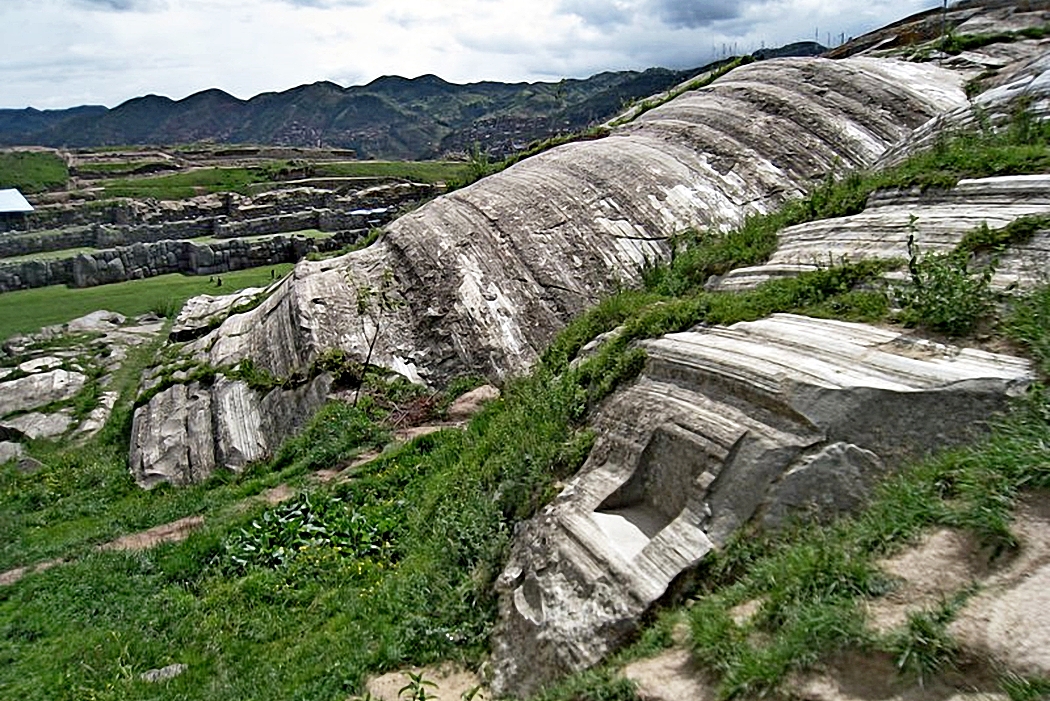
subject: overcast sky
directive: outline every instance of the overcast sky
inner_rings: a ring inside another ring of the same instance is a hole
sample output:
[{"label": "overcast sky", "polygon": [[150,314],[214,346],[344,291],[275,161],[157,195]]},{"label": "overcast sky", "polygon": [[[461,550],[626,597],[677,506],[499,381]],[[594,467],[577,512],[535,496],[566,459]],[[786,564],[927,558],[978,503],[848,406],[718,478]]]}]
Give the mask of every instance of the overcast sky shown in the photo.
[{"label": "overcast sky", "polygon": [[0,0],[0,108],[60,108],[83,104],[116,105],[130,98],[152,93],[179,99],[204,89],[219,88],[241,98],[326,79],[344,86],[367,83],[378,76],[436,74],[452,82],[557,80],[563,77],[584,77],[606,70],[641,69],[653,66],[680,68],[702,65],[735,43],[740,52],[801,40],[856,35],[941,3],[936,0],[483,0]]}]

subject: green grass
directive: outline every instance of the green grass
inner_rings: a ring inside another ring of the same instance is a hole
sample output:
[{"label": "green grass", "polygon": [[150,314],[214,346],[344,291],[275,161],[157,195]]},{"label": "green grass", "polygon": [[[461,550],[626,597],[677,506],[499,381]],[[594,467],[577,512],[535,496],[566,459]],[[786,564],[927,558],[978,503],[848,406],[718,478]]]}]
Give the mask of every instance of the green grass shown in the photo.
[{"label": "green grass", "polygon": [[269,182],[271,178],[261,169],[232,167],[234,168],[203,168],[180,173],[153,177],[103,180],[99,183],[103,188],[105,197],[155,198],[164,200],[185,199],[196,195],[226,192],[233,192],[247,194],[249,185],[260,182]]},{"label": "green grass", "polygon": [[53,153],[46,152],[13,151],[11,152],[0,152],[0,188],[17,188],[24,193],[36,193],[64,188],[70,175],[64,161]]},{"label": "green grass", "polygon": [[428,161],[414,162],[392,161],[352,161],[335,163],[321,162],[311,165],[312,177],[343,177],[396,178],[425,183],[445,182],[461,178],[467,167],[466,163],[454,161]]},{"label": "green grass", "polygon": [[248,287],[265,287],[271,283],[270,271],[274,269],[279,277],[287,274],[294,266],[290,264],[280,264],[222,274],[223,287],[217,287],[206,277],[174,274],[134,281],[78,289],[56,286],[10,292],[0,296],[0,338],[5,339],[14,334],[33,332],[44,326],[63,323],[100,309],[114,311],[130,317],[149,312],[174,300],[179,307],[190,297],[200,294],[226,294]]},{"label": "green grass", "polygon": [[[332,237],[332,232],[326,232],[315,229],[306,229],[297,231],[285,232],[274,234],[264,234],[252,236],[237,237],[236,240],[245,241],[254,241],[267,240],[278,236],[291,237],[295,236],[313,239],[323,239]],[[195,243],[204,244],[219,243],[234,240],[230,238],[219,238],[212,236],[201,236],[189,240]]]},{"label": "green grass", "polygon": [[1030,27],[1018,31],[1014,31],[980,34],[971,34],[957,35],[950,32],[941,42],[941,50],[952,55],[957,55],[965,51],[969,51],[996,43],[1009,43],[1025,39],[1042,39],[1050,34],[1050,25]]},{"label": "green grass", "polygon": [[[299,164],[290,165],[282,161],[255,167],[222,167],[202,168],[160,176],[110,179],[99,181],[106,198],[121,197],[170,199],[182,199],[201,194],[228,192],[249,194],[254,184],[284,181],[286,169],[294,167],[299,170]],[[318,162],[302,165],[305,177],[382,177],[399,178],[429,183],[454,179],[465,170],[467,164],[441,161],[415,162],[385,161],[356,161],[335,163]]]}]

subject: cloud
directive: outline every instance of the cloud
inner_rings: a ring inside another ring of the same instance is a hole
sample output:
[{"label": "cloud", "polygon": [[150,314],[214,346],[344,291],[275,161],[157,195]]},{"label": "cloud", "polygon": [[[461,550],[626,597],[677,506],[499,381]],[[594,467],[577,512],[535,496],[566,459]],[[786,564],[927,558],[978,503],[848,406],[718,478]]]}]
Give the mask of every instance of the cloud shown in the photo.
[{"label": "cloud", "polygon": [[74,0],[75,4],[88,9],[123,12],[149,12],[164,9],[167,5],[166,0]]},{"label": "cloud", "polygon": [[747,52],[819,35],[854,36],[935,4],[940,0],[837,0],[649,0],[446,0],[423,3],[385,3],[373,0],[0,0],[0,86],[0,107],[56,108],[88,103],[113,106],[137,95],[156,93],[177,99],[213,86],[241,98],[326,79],[344,84],[366,83],[381,75],[398,74],[409,77],[432,73],[452,82],[557,80],[564,77],[580,78],[605,70],[697,67],[732,50]]},{"label": "cloud", "polygon": [[739,17],[749,3],[744,3],[733,0],[652,0],[652,7],[657,16],[666,24],[672,27],[692,29],[709,26],[715,22]]},{"label": "cloud", "polygon": [[278,1],[298,7],[306,7],[324,9],[330,9],[338,7],[360,7],[367,6],[371,4],[370,0],[280,0]]},{"label": "cloud", "polygon": [[606,0],[562,0],[558,6],[558,12],[573,15],[582,20],[585,24],[600,28],[608,28],[630,23],[634,14],[634,9],[624,3],[607,2]]}]

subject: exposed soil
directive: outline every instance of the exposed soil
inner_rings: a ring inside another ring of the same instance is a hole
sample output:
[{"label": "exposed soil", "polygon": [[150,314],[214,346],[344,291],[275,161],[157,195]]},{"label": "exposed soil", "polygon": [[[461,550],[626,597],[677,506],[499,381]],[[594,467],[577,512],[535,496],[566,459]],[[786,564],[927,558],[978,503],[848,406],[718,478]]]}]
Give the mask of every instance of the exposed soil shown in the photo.
[{"label": "exposed soil", "polygon": [[671,649],[651,658],[629,663],[624,670],[624,676],[635,682],[638,696],[643,701],[713,701],[717,698],[716,687],[705,679],[699,669],[694,664],[690,653],[683,649]]},{"label": "exposed soil", "polygon": [[[465,695],[477,689],[472,697],[473,701],[490,701],[492,697],[482,685],[478,675],[452,664],[444,664],[436,667],[416,668],[388,673],[367,681],[366,688],[373,698],[385,701],[399,701],[399,691],[410,683],[409,673],[422,675],[423,679],[437,685],[433,687],[427,686],[428,698],[433,698],[437,701],[461,701]],[[407,691],[400,698],[407,698]]]}]

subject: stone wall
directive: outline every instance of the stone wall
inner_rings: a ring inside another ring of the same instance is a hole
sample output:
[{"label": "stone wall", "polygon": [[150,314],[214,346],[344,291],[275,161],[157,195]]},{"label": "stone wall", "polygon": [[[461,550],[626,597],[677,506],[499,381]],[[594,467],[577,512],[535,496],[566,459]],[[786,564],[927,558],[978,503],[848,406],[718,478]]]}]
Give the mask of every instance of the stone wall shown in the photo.
[{"label": "stone wall", "polygon": [[141,243],[152,243],[168,240],[182,240],[203,237],[230,238],[287,233],[309,229],[315,229],[326,232],[338,232],[379,227],[389,223],[398,213],[392,208],[349,210],[315,209],[291,213],[276,213],[249,219],[236,219],[224,216],[167,222],[162,224],[108,225],[99,224],[66,228],[60,233],[26,233],[9,236],[0,236],[0,259],[84,247],[104,249]]},{"label": "stone wall", "polygon": [[[143,226],[170,226],[176,223],[195,222],[230,221],[253,220],[314,210],[328,210],[346,212],[401,208],[439,194],[440,188],[432,185],[396,182],[344,192],[307,187],[265,192],[252,197],[229,193],[201,196],[179,201],[136,200],[126,199],[101,202],[69,202],[39,206],[32,212],[15,218],[0,218],[0,234],[16,234],[93,226],[124,227],[135,230]],[[179,238],[174,235],[167,235],[163,238]]]},{"label": "stone wall", "polygon": [[166,240],[150,243],[138,243],[79,255],[66,259],[25,261],[0,266],[0,292],[62,284],[74,287],[85,287],[145,278],[172,273],[195,275],[215,275],[248,268],[298,261],[313,251],[335,250],[365,236],[367,228],[341,233],[328,239],[310,239],[300,236],[288,237],[280,235],[265,240],[249,241],[238,239],[202,244],[186,241]]}]

